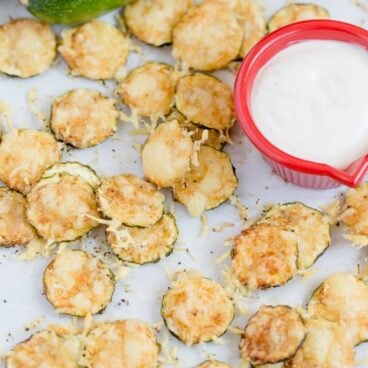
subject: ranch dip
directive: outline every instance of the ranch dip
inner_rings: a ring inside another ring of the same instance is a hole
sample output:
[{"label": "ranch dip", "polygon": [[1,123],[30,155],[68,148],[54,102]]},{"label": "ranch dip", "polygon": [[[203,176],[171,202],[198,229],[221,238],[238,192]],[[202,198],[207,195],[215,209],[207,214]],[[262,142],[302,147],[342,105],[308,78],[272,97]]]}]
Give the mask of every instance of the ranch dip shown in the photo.
[{"label": "ranch dip", "polygon": [[294,44],[281,51],[268,61],[256,77],[251,97],[251,109],[253,118],[259,130],[273,145],[292,156],[311,161],[328,164],[341,169],[368,153],[368,52],[362,47],[344,42],[328,40],[311,40]]}]

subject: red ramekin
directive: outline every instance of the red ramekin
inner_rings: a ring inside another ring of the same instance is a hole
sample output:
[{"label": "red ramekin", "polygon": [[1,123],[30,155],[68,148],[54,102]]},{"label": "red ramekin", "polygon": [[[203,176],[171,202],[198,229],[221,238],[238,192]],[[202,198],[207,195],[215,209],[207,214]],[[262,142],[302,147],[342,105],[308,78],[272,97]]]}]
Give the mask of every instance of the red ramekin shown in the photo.
[{"label": "red ramekin", "polygon": [[251,142],[263,155],[265,159],[278,175],[287,181],[303,187],[318,189],[324,189],[336,187],[342,184],[352,187],[359,185],[363,179],[368,169],[368,154],[351,164],[344,170],[338,169],[328,165],[309,161],[297,158],[284,152],[269,142],[258,129],[252,117],[250,104],[253,85],[258,72],[274,55],[292,44],[308,40],[334,40],[352,43],[363,46],[368,49],[368,31],[354,25],[338,21],[328,20],[311,20],[292,24],[279,29],[262,39],[248,54],[242,63],[236,78],[234,96],[237,118],[244,132]]}]

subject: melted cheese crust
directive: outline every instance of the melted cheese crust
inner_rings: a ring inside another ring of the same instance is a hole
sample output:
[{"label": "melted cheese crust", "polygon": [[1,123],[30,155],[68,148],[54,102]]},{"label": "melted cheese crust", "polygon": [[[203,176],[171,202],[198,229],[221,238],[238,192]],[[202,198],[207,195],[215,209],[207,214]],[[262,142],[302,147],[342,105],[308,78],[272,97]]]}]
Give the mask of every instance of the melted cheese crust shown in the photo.
[{"label": "melted cheese crust", "polygon": [[172,41],[172,33],[174,27],[188,10],[192,5],[192,0],[139,0],[134,3],[129,5],[125,8],[124,15],[125,21],[130,31],[138,38],[142,41],[155,46],[159,46],[173,42]]},{"label": "melted cheese crust", "polygon": [[184,183],[177,183],[173,188],[175,198],[180,202],[185,205],[192,216],[199,217],[207,210],[217,207],[228,199],[236,190],[238,183],[229,155],[223,152],[216,150],[212,147],[202,146],[198,154],[199,167],[192,165],[191,169],[185,176]]},{"label": "melted cheese crust", "polygon": [[113,273],[98,258],[94,257],[83,251],[66,249],[55,257],[45,270],[43,280],[46,297],[58,312],[68,314],[75,316],[85,316],[88,314],[95,314],[106,308],[112,297],[114,290],[115,283]]},{"label": "melted cheese crust", "polygon": [[243,31],[234,13],[231,8],[224,4],[213,2],[209,2],[200,4],[192,8],[187,12],[174,29],[173,38],[173,56],[181,61],[186,65],[194,69],[205,71],[209,71],[225,67],[238,56],[243,38]]},{"label": "melted cheese crust", "polygon": [[163,299],[161,313],[169,330],[185,344],[190,345],[210,341],[220,336],[225,333],[234,316],[234,309],[231,301],[221,285],[207,278],[187,274],[187,277],[183,277],[175,282],[170,290],[164,294]]},{"label": "melted cheese crust", "polygon": [[77,28],[62,31],[62,42],[59,51],[70,68],[73,75],[79,75],[91,79],[109,79],[113,78],[120,68],[125,65],[129,49],[129,38],[116,28],[104,22],[98,20],[94,20]]},{"label": "melted cheese crust", "polygon": [[127,242],[122,239],[118,239],[114,232],[107,232],[106,235],[107,242],[114,252],[121,260],[139,264],[143,264],[160,260],[170,253],[173,249],[174,244],[178,236],[178,229],[174,217],[171,215],[163,215],[162,219],[152,226],[147,228],[130,227],[122,226],[121,228],[127,231],[133,241],[133,244]]},{"label": "melted cheese crust", "polygon": [[331,241],[330,230],[330,220],[328,216],[324,215],[318,210],[308,207],[301,203],[288,203],[281,205],[275,205],[261,218],[260,223],[267,223],[281,228],[282,230],[287,231],[294,237],[298,245],[298,269],[304,269],[310,267],[317,259],[329,246]]},{"label": "melted cheese crust", "polygon": [[53,62],[56,56],[56,38],[49,25],[36,20],[23,18],[24,19],[13,19],[6,23],[0,26],[0,72],[11,75],[25,78],[37,75],[47,70]]},{"label": "melted cheese crust", "polygon": [[330,18],[328,10],[323,7],[313,4],[290,4],[276,12],[272,17],[268,24],[269,31],[271,32],[286,25],[294,23],[299,21],[315,19],[326,19]]},{"label": "melted cheese crust", "polygon": [[285,368],[309,368],[313,367],[334,368],[352,368],[355,366],[354,361],[354,350],[352,344],[345,335],[344,330],[336,323],[318,318],[313,318],[306,321],[307,335],[303,344],[292,359],[285,363]]},{"label": "melted cheese crust", "polygon": [[115,368],[119,367],[140,368],[156,368],[158,363],[159,348],[153,330],[149,325],[137,320],[121,320],[111,323],[104,323],[92,329],[87,338],[85,349],[87,368]]},{"label": "melted cheese crust", "polygon": [[34,184],[38,182],[46,169],[61,159],[61,147],[52,135],[46,132],[34,130],[13,130],[3,136],[0,146],[0,180],[4,182],[10,188],[25,194],[29,192]]},{"label": "melted cheese crust", "polygon": [[164,205],[165,199],[162,193],[157,190],[153,185],[136,176],[129,174],[121,174],[108,178],[104,178],[101,185],[97,191],[97,196],[100,209],[104,215],[114,220],[118,220],[123,224],[130,226],[147,227],[151,226],[158,222],[162,217],[164,212]]},{"label": "melted cheese crust", "polygon": [[28,224],[25,213],[26,207],[26,199],[20,194],[14,191],[9,190],[5,188],[0,188],[0,246],[10,247],[17,245],[24,245],[34,238],[35,234],[34,229]]},{"label": "melted cheese crust", "polygon": [[279,305],[275,307],[271,306],[263,306],[249,319],[240,343],[240,349],[242,357],[249,360],[254,364],[262,364],[275,363],[292,357],[296,352],[304,340],[306,335],[306,330],[302,318],[296,310],[288,306]]},{"label": "melted cheese crust", "polygon": [[265,288],[282,285],[295,276],[297,271],[297,243],[290,235],[279,228],[268,224],[256,224],[240,233],[234,240],[234,246],[232,252],[232,265],[235,275],[240,281],[251,289]]},{"label": "melted cheese crust", "polygon": [[178,110],[191,122],[210,128],[220,130],[229,129],[233,124],[235,116],[234,112],[232,92],[230,88],[226,83],[215,78],[201,73],[196,74],[183,77],[179,81],[177,86],[175,99]]},{"label": "melted cheese crust", "polygon": [[148,117],[157,114],[164,115],[169,113],[172,105],[175,91],[175,81],[173,75],[173,68],[169,65],[161,63],[151,62],[133,70],[124,81],[122,81],[118,88],[118,92],[122,99],[122,102],[129,106],[135,112],[139,115]]},{"label": "melted cheese crust", "polygon": [[77,148],[85,148],[90,147],[102,142],[112,135],[113,135],[117,128],[117,124],[119,120],[119,113],[116,108],[116,104],[115,100],[108,98],[98,91],[85,89],[76,89],[65,94],[57,99],[52,105],[51,121],[50,122],[51,128],[57,139],[69,144]]},{"label": "melted cheese crust", "polygon": [[27,216],[29,221],[36,229],[40,236],[49,241],[54,241],[58,242],[74,240],[86,234],[93,228],[99,225],[96,221],[92,219],[88,216],[99,217],[96,200],[93,189],[88,183],[81,178],[64,173],[60,175],[55,175],[49,178],[42,179],[32,190],[27,197],[28,202],[27,211]]},{"label": "melted cheese crust", "polygon": [[45,330],[35,334],[25,341],[16,346],[8,355],[6,361],[6,368],[54,368],[59,367],[66,368],[78,368],[77,359],[77,352],[74,346],[68,343],[66,339],[58,336],[52,331]]},{"label": "melted cheese crust", "polygon": [[190,163],[193,147],[193,143],[191,139],[186,133],[185,129],[175,120],[161,123],[150,135],[143,147],[142,156],[143,171],[146,179],[160,187],[169,187],[173,185],[184,178],[185,174],[190,169]]},{"label": "melted cheese crust", "polygon": [[213,360],[209,360],[207,361],[206,361],[197,366],[196,368],[231,368],[231,366],[225,363],[219,361]]},{"label": "melted cheese crust", "polygon": [[335,273],[324,281],[314,292],[311,299],[308,304],[308,310],[312,316],[320,317],[331,321],[338,322],[343,327],[345,332],[354,344],[358,344],[368,339],[368,286],[364,281],[353,275],[348,273]]},{"label": "melted cheese crust", "polygon": [[193,141],[199,141],[202,139],[204,130],[208,130],[208,136],[207,140],[202,144],[211,147],[217,150],[222,150],[222,149],[226,142],[226,138],[225,138],[224,134],[223,134],[217,130],[213,129],[207,129],[199,127],[198,126],[194,124],[189,123],[184,125],[189,133],[193,133],[191,136]]}]

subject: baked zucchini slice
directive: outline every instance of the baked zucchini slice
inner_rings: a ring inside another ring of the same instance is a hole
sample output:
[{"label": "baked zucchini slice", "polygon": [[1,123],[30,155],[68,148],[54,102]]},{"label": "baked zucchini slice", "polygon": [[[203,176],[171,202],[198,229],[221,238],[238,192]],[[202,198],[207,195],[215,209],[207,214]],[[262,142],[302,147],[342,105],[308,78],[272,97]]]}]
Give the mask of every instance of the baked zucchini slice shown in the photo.
[{"label": "baked zucchini slice", "polygon": [[300,21],[315,19],[327,19],[330,17],[327,9],[319,5],[311,4],[289,4],[283,8],[278,11],[273,15],[268,23],[268,28],[270,32],[287,25]]},{"label": "baked zucchini slice", "polygon": [[68,174],[73,176],[77,176],[86,182],[95,190],[100,186],[101,182],[100,178],[96,173],[90,166],[76,162],[59,162],[54,165],[45,171],[43,178],[47,178],[56,175]]},{"label": "baked zucchini slice", "polygon": [[285,368],[309,368],[313,367],[334,368],[352,368],[355,366],[354,361],[354,350],[351,342],[345,334],[344,331],[338,323],[333,322],[320,318],[312,318],[305,321],[307,332],[306,338],[301,347],[297,352],[295,356],[285,363]]},{"label": "baked zucchini slice", "polygon": [[235,191],[238,185],[238,181],[229,155],[228,154],[207,146],[202,146],[198,154],[199,166],[192,165],[190,170],[185,176],[183,184],[179,182],[173,186],[174,198],[186,206],[189,212],[192,216],[199,217],[206,211],[217,207],[227,200]]},{"label": "baked zucchini slice", "polygon": [[28,224],[26,217],[26,200],[24,196],[14,191],[4,188],[0,188],[0,247],[10,247],[18,245],[25,245],[35,237],[35,230]]},{"label": "baked zucchini slice", "polygon": [[283,285],[297,274],[297,258],[298,254],[297,243],[289,233],[282,230],[277,226],[266,224],[256,224],[251,227],[241,232],[234,240],[234,245],[232,251],[232,267],[235,275],[242,284],[246,285],[251,289],[261,289]]},{"label": "baked zucchini slice", "polygon": [[116,28],[104,22],[98,20],[94,20],[77,28],[64,30],[62,33],[62,43],[59,47],[59,51],[65,60],[71,70],[72,75],[85,77],[91,79],[112,79],[117,73],[119,69],[125,65],[129,49],[129,38]]},{"label": "baked zucchini slice", "polygon": [[190,168],[190,164],[193,148],[193,142],[186,132],[185,128],[179,124],[175,119],[171,121],[167,121],[161,124],[153,131],[144,144],[142,152],[142,160],[144,176],[149,181],[159,187],[170,187],[179,181],[183,180],[185,174]]},{"label": "baked zucchini slice", "polygon": [[158,364],[159,352],[159,347],[153,329],[146,323],[136,320],[119,320],[111,323],[106,322],[96,326],[89,333],[87,337],[84,352],[85,364],[82,365],[87,368],[98,368],[102,367],[107,368],[127,367],[132,368],[156,368]]},{"label": "baked zucchini slice", "polygon": [[223,287],[212,280],[190,272],[182,272],[177,275],[177,280],[173,282],[172,287],[163,295],[161,313],[167,327],[171,333],[185,344],[188,345],[211,341],[224,334],[234,317],[234,308]]},{"label": "baked zucchini slice", "polygon": [[29,192],[34,184],[38,182],[46,169],[61,159],[61,147],[52,135],[46,132],[34,130],[13,130],[3,136],[0,146],[0,180],[6,184],[10,188],[25,194]]},{"label": "baked zucchini slice", "polygon": [[80,88],[70,91],[55,100],[52,105],[50,124],[51,129],[57,139],[78,148],[85,148],[94,146],[104,141],[115,133],[119,119],[119,113],[116,107],[116,101],[103,95],[100,91]]},{"label": "baked zucchini slice", "polygon": [[67,249],[55,257],[45,270],[43,277],[43,284],[46,297],[56,310],[56,312],[82,317],[95,314],[105,309],[111,300],[115,286],[115,282],[114,277],[110,269],[102,262],[98,258],[94,257],[83,251]]},{"label": "baked zucchini slice", "polygon": [[120,84],[117,91],[123,102],[139,115],[149,117],[157,114],[161,115],[165,115],[169,113],[172,105],[175,92],[175,81],[173,75],[173,69],[170,65],[154,62],[150,62],[133,70]]},{"label": "baked zucchini slice", "polygon": [[59,242],[73,241],[86,234],[92,229],[100,224],[90,217],[98,218],[99,216],[93,187],[87,182],[80,177],[71,175],[66,173],[62,173],[43,179],[33,187],[32,191],[27,196],[27,217],[29,221],[35,228],[40,236],[48,241]]},{"label": "baked zucchini slice", "polygon": [[230,368],[232,367],[228,364],[215,360],[208,360],[195,367],[198,368]]},{"label": "baked zucchini slice", "polygon": [[164,195],[160,192],[151,184],[138,177],[131,174],[122,174],[111,177],[102,179],[102,183],[97,192],[97,197],[100,209],[105,216],[128,226],[149,227],[157,223],[162,217],[164,213],[165,201]]},{"label": "baked zucchini slice", "polygon": [[120,226],[119,230],[125,230],[129,235],[129,239],[123,238],[119,238],[116,233],[107,231],[106,236],[107,242],[119,259],[126,262],[139,264],[143,264],[158,261],[171,253],[179,233],[174,216],[165,214],[157,223],[150,227],[144,228]]},{"label": "baked zucchini slice", "polygon": [[314,264],[317,259],[329,246],[331,242],[331,238],[330,234],[331,228],[331,223],[330,218],[317,210],[298,202],[293,202],[274,206],[264,214],[259,223],[267,223],[279,227],[285,231],[291,232],[298,244],[298,259],[297,263],[298,269],[305,269]]},{"label": "baked zucchini slice", "polygon": [[229,86],[224,82],[214,77],[201,73],[186,76],[180,79],[177,85],[175,99],[177,108],[185,117],[189,121],[195,124],[209,128],[220,130],[228,129],[233,125],[235,117],[234,112],[232,92]]},{"label": "baked zucchini slice", "polygon": [[276,363],[283,361],[294,356],[302,344],[306,336],[306,329],[301,316],[296,310],[288,306],[282,305],[276,306],[262,306],[248,321],[241,339],[240,348],[241,355],[244,359],[248,359],[253,365]]},{"label": "baked zucchini slice", "polygon": [[69,344],[66,339],[57,335],[52,330],[46,330],[36,333],[27,340],[19,344],[7,354],[6,363],[6,368],[30,368],[51,367],[74,368],[78,368],[77,360],[78,348],[75,344]]},{"label": "baked zucchini slice", "polygon": [[359,277],[349,273],[335,273],[325,280],[322,283],[313,293],[308,305],[308,312],[313,316],[323,318],[327,320],[339,323],[343,328],[347,336],[352,340],[355,345],[368,340],[368,285]]},{"label": "baked zucchini slice", "polygon": [[12,19],[8,22],[0,26],[0,72],[13,76],[24,78],[31,77],[42,73],[48,69],[52,64],[56,56],[56,38],[50,26],[34,19],[21,18],[19,19]]},{"label": "baked zucchini slice", "polygon": [[214,2],[205,2],[191,8],[183,17],[175,27],[173,33],[173,56],[180,61],[186,66],[198,70],[205,71],[209,71],[225,67],[238,56],[241,46],[243,38],[243,31],[232,9],[225,4]]},{"label": "baked zucchini slice", "polygon": [[172,37],[173,29],[175,26],[192,5],[192,0],[139,0],[125,7],[124,14],[125,23],[132,34],[142,41],[155,46],[161,46],[172,42]]}]

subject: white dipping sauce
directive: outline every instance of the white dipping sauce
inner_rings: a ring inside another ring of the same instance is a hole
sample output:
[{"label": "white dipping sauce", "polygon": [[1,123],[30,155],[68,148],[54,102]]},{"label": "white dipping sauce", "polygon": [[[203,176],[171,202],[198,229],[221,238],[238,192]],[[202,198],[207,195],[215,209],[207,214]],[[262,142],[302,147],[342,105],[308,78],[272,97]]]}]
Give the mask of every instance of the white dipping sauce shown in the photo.
[{"label": "white dipping sauce", "polygon": [[279,149],[296,157],[320,163],[325,163],[338,168],[344,168],[357,159],[368,153],[368,53],[363,47],[339,41],[321,40],[309,40],[292,45],[278,53],[261,69],[255,80],[251,98],[251,109],[253,118],[258,128],[267,139]]}]

